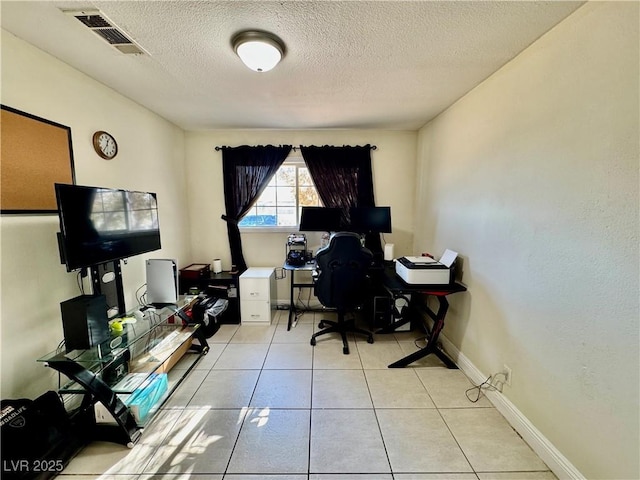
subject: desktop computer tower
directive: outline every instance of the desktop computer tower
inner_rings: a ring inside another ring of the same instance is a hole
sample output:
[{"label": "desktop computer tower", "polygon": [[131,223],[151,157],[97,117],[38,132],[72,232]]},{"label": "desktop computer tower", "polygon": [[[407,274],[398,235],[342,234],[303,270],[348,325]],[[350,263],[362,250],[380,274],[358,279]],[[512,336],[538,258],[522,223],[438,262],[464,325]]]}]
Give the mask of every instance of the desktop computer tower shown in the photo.
[{"label": "desktop computer tower", "polygon": [[93,346],[106,341],[110,339],[110,332],[107,314],[108,309],[105,295],[82,295],[60,303],[64,335],[66,352],[91,348]]},{"label": "desktop computer tower", "polygon": [[386,327],[392,323],[392,307],[391,298],[388,296],[375,296],[373,299],[373,310],[372,329],[378,329]]},{"label": "desktop computer tower", "polygon": [[158,304],[173,304],[177,303],[178,295],[178,274],[177,261],[169,259],[150,259],[146,261],[147,303],[151,305]]}]

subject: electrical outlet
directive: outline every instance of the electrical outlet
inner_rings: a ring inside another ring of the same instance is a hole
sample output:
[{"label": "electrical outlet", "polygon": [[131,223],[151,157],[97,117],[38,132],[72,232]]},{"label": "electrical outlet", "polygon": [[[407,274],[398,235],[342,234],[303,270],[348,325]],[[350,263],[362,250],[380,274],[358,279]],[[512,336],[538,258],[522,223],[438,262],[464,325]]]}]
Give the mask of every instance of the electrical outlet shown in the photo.
[{"label": "electrical outlet", "polygon": [[511,386],[512,376],[512,370],[508,365],[504,364],[503,366],[504,382],[506,385]]}]

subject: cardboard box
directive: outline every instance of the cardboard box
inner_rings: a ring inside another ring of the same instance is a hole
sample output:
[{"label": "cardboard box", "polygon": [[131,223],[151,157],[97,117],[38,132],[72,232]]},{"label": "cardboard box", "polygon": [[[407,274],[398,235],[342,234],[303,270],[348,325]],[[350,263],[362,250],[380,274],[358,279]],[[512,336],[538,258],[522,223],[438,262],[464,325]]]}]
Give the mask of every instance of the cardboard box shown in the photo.
[{"label": "cardboard box", "polygon": [[154,371],[157,373],[166,373],[172,369],[175,365],[189,349],[192,343],[192,330],[181,331],[177,329],[163,339],[146,353],[136,358],[132,359],[130,366],[130,372],[145,372]]},{"label": "cardboard box", "polygon": [[157,371],[159,373],[168,373],[180,360],[188,351],[192,344],[192,340],[190,337],[188,340],[183,342],[179,348],[165,361]]}]

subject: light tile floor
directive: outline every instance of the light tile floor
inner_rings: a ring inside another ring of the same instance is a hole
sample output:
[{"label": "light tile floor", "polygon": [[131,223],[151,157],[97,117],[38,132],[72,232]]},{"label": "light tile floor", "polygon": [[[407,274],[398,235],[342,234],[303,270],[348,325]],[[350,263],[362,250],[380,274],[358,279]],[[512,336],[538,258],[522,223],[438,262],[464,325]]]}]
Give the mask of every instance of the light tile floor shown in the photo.
[{"label": "light tile floor", "polygon": [[[406,332],[376,336],[374,344],[352,337],[350,355],[343,355],[338,336],[321,336],[314,348],[308,342],[321,316],[307,312],[290,332],[286,330],[287,312],[278,312],[271,326],[247,326],[225,325],[209,340],[211,350],[194,368],[155,417],[133,449],[106,442],[92,442],[75,457],[59,477],[64,480],[106,479],[121,480],[167,479],[230,480],[556,480],[555,476],[484,397],[472,404],[464,394],[472,385],[461,371],[446,369],[436,357],[429,356],[404,369],[387,369],[387,365],[416,349],[415,340],[419,333]],[[184,364],[180,362],[171,373],[177,374]]]}]

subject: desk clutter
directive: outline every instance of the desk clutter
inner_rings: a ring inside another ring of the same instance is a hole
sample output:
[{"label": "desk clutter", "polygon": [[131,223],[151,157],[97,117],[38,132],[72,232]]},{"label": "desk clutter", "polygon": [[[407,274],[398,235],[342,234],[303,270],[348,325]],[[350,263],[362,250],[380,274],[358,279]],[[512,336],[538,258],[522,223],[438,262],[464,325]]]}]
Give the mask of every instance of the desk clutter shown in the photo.
[{"label": "desk clutter", "polygon": [[288,236],[287,243],[286,261],[289,265],[296,266],[302,266],[309,260],[311,260],[311,256],[307,249],[307,242],[306,235],[302,233],[293,233]]},{"label": "desk clutter", "polygon": [[[204,319],[205,323],[212,322],[208,333],[213,334],[217,329],[216,324],[240,324],[239,276],[229,271],[215,271],[221,267],[214,258],[213,265],[201,263],[195,263],[179,270],[179,290],[181,294],[197,295],[208,297],[200,302],[193,313]],[[221,301],[216,303],[216,299]]]}]

